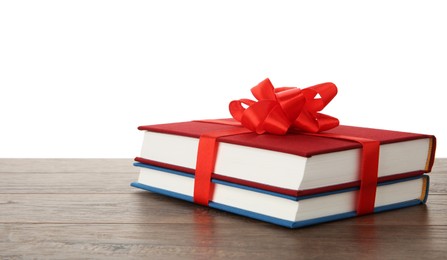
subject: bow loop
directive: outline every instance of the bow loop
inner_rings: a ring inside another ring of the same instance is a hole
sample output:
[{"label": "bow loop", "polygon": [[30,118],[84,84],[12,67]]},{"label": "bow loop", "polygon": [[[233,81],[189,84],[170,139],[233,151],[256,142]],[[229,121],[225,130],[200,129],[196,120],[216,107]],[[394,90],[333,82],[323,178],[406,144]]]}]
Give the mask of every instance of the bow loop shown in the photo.
[{"label": "bow loop", "polygon": [[[292,87],[284,87],[275,89],[268,77],[250,90],[257,101],[246,99],[241,99],[230,102],[229,108],[233,118],[240,122],[245,127],[256,133],[261,134],[266,132],[274,134],[285,135],[290,128],[300,131],[311,132],[318,132],[327,130],[332,128],[338,126],[339,122],[336,118],[323,114],[319,113],[337,94],[337,87],[332,83],[324,83],[303,89]],[[244,109],[243,104],[249,107]]]},{"label": "bow loop", "polygon": [[270,80],[267,78],[251,89],[251,91],[254,97],[258,100],[276,100],[275,91],[274,92],[274,87]]}]

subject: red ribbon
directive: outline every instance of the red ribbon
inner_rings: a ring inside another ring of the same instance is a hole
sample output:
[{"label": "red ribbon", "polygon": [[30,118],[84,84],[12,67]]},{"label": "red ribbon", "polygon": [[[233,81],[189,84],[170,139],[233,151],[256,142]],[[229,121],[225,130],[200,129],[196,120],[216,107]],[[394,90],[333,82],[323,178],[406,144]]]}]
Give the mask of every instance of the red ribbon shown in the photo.
[{"label": "red ribbon", "polygon": [[196,165],[194,189],[194,194],[193,198],[195,203],[207,206],[212,196],[213,187],[211,185],[211,176],[214,171],[215,164],[217,156],[218,146],[217,138],[220,137],[239,134],[252,132],[249,130],[241,127],[237,127],[237,128],[225,130],[220,130],[203,134],[200,137],[199,141]]},{"label": "red ribbon", "polygon": [[356,212],[358,216],[368,214],[374,212],[376,192],[377,188],[379,160],[380,144],[380,141],[365,138],[329,133],[300,133],[309,135],[346,140],[356,141],[362,145],[362,151],[360,159],[359,175],[360,185],[359,191],[357,195]]},{"label": "red ribbon", "polygon": [[[337,87],[332,83],[324,83],[303,89],[292,87],[274,88],[268,77],[256,86],[251,89],[252,93],[258,102],[247,99],[233,100],[229,105],[230,112],[235,120],[240,122],[245,127],[259,134],[268,133],[283,135],[292,127],[296,130],[314,133],[331,129],[339,125],[339,119],[320,113],[319,112],[337,95]],[[243,104],[249,107],[244,109]]]},{"label": "red ribbon", "polygon": [[[228,130],[222,130],[204,134],[200,137],[197,157],[194,190],[194,202],[206,206],[212,198],[213,188],[211,182],[211,176],[214,170],[218,149],[217,139],[220,137],[252,132],[262,134],[266,132],[276,134],[285,134],[290,130],[303,134],[354,141],[359,142],[362,146],[362,152],[360,164],[360,189],[358,193],[356,210],[358,216],[374,212],[378,172],[380,142],[375,140],[329,133],[317,133],[338,126],[339,122],[336,118],[319,113],[333,98],[337,92],[336,86],[332,83],[325,83],[302,89],[290,87],[274,89],[268,78],[252,88],[253,95],[257,98],[258,102],[246,99],[235,100],[230,103],[230,111],[233,117],[246,128],[238,127]],[[212,122],[235,126],[234,122],[223,120],[210,120]],[[245,104],[249,107],[245,109],[241,104]]]}]

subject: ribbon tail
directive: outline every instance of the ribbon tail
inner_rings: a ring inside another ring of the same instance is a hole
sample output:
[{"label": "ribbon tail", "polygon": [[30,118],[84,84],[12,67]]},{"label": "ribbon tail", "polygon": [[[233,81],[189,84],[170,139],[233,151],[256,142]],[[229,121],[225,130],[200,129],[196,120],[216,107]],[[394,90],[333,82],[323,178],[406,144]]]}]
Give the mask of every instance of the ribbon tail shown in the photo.
[{"label": "ribbon tail", "polygon": [[318,126],[318,130],[319,132],[328,130],[334,128],[339,125],[339,120],[336,118],[325,114],[317,113],[316,118],[317,118]]}]

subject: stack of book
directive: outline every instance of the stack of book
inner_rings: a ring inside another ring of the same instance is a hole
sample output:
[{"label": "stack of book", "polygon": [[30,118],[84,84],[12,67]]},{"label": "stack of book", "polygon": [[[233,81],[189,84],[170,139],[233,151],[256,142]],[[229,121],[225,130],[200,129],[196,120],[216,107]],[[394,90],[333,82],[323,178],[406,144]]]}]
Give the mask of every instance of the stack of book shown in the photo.
[{"label": "stack of book", "polygon": [[[295,228],[330,221],[357,216],[356,208],[360,184],[359,172],[362,146],[359,142],[304,134],[292,133],[281,136],[270,134],[244,133],[217,138],[218,146],[217,157],[211,181],[212,192],[208,206],[241,215],[291,228]],[[431,135],[341,125],[323,133],[329,133],[378,140],[380,144],[378,178],[373,213],[421,204],[427,200],[429,179],[425,173],[430,172],[434,161],[436,138]],[[134,187],[193,202],[196,164],[199,138],[202,134],[223,129],[230,129],[239,126],[225,125],[203,121],[190,121],[175,123],[142,126],[138,128],[145,133],[140,156],[135,158],[135,166],[140,168],[138,181],[131,183]]]}]

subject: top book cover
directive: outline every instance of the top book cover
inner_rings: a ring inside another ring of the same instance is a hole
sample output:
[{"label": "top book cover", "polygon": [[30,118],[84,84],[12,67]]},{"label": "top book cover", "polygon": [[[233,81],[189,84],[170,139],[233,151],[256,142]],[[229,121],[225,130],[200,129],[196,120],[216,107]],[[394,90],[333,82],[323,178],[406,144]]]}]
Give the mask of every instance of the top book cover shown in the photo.
[{"label": "top book cover", "polygon": [[[360,181],[359,172],[362,145],[359,142],[332,138],[324,136],[316,136],[293,132],[285,135],[246,133],[220,137],[217,140],[219,144],[213,178],[293,196],[303,196],[333,190],[358,186]],[[378,181],[380,182],[420,175],[431,171],[434,160],[436,144],[436,138],[432,135],[350,126],[341,125],[323,132],[333,134],[372,139],[380,142]],[[134,159],[139,162],[194,174],[197,156],[199,137],[205,133],[235,128],[241,126],[232,125],[232,120],[228,119],[229,124],[222,124],[212,120],[182,122],[140,126],[138,129],[144,132],[144,139],[140,156]]]}]

